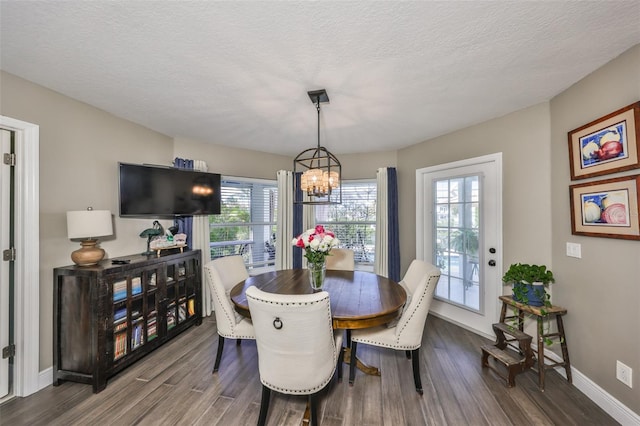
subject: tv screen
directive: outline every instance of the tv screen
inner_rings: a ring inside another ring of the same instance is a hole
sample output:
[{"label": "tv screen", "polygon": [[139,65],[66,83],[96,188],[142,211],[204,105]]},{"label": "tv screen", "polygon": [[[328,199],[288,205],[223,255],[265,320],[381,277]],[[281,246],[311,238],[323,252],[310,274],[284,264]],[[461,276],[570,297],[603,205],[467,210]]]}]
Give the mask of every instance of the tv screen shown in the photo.
[{"label": "tv screen", "polygon": [[130,216],[137,217],[152,216],[163,217],[220,214],[220,175],[218,174],[167,167],[119,163],[119,188],[120,216]]}]

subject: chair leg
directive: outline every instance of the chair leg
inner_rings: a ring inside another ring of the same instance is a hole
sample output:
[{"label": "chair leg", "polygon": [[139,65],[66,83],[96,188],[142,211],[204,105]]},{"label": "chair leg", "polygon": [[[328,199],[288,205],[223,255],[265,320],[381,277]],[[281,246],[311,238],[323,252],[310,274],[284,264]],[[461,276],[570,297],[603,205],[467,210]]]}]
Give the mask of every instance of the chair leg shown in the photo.
[{"label": "chair leg", "polygon": [[411,354],[413,370],[414,379],[416,390],[422,397],[423,394],[423,390],[422,388],[420,375],[419,366],[420,359],[419,354],[419,348],[414,350],[413,350]]},{"label": "chair leg", "polygon": [[258,422],[258,426],[262,426],[266,424],[266,419],[268,411],[271,391],[269,388],[263,385],[262,388],[262,395],[261,404]]},{"label": "chair leg", "polygon": [[349,378],[349,382],[350,386],[353,386],[355,379],[356,357],[357,342],[353,341],[351,343],[350,361]]},{"label": "chair leg", "polygon": [[407,359],[411,359],[411,352],[410,350],[406,350],[405,352],[406,356]]},{"label": "chair leg", "polygon": [[338,378],[339,381],[342,381],[343,370],[344,354],[345,348],[341,347],[342,348],[339,348],[338,362],[337,366]]},{"label": "chair leg", "polygon": [[350,329],[346,329],[345,333],[346,337],[346,347],[350,347],[351,345],[351,331]]},{"label": "chair leg", "polygon": [[219,338],[217,352],[213,370],[212,374],[218,371],[223,351],[224,343],[224,337],[219,335]]},{"label": "chair leg", "polygon": [[319,425],[318,419],[317,416],[317,407],[318,393],[314,393],[309,396],[310,414],[310,426],[315,426]]}]

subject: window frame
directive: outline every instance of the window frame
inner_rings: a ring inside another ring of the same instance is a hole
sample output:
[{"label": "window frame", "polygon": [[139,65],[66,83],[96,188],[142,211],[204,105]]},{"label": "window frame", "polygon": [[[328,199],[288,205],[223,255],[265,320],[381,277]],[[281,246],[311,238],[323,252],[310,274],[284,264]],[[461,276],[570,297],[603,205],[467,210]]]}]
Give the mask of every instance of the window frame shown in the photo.
[{"label": "window frame", "polygon": [[[249,198],[249,211],[250,217],[249,221],[215,223],[209,217],[209,241],[210,253],[217,247],[234,247],[234,252],[221,255],[225,256],[237,254],[243,255],[247,269],[253,273],[258,270],[269,270],[275,268],[275,243],[271,246],[274,250],[273,255],[262,261],[253,261],[255,243],[265,246],[257,252],[267,254],[269,249],[265,244],[272,242],[265,234],[258,242],[253,234],[255,227],[270,227],[272,235],[276,233],[277,221],[277,209],[278,189],[277,180],[221,175],[221,181],[222,203],[221,210],[224,210],[224,186],[231,187],[235,186],[242,189],[244,183],[248,187],[263,184],[275,193],[267,202],[269,206],[265,208],[266,204],[262,203],[262,208],[258,208],[258,213],[269,213],[273,220],[260,221],[254,219],[252,213],[258,206],[254,201],[253,191]],[[239,227],[248,228],[250,234],[247,239],[226,240],[212,241],[211,234],[214,229],[232,228],[230,227]],[[211,259],[221,257],[210,254]]]},{"label": "window frame", "polygon": [[[369,271],[373,271],[376,253],[375,248],[377,217],[377,179],[373,178],[362,179],[342,180],[342,201],[341,205],[345,205],[345,201],[349,201],[348,191],[345,192],[345,186],[354,186],[361,184],[373,186],[373,192],[375,195],[373,201],[373,207],[374,211],[372,220],[358,221],[327,221],[319,220],[318,213],[318,206],[315,206],[314,217],[315,223],[325,226],[329,230],[334,230],[335,225],[348,225],[352,224],[358,226],[367,226],[373,229],[371,244],[366,245],[371,247],[366,249],[371,253],[371,261],[361,261],[359,256],[355,256],[355,269]],[[322,208],[333,209],[338,208],[339,205],[327,205]],[[345,246],[342,239],[338,247],[343,248],[353,248]],[[336,237],[340,238],[339,233]]]}]

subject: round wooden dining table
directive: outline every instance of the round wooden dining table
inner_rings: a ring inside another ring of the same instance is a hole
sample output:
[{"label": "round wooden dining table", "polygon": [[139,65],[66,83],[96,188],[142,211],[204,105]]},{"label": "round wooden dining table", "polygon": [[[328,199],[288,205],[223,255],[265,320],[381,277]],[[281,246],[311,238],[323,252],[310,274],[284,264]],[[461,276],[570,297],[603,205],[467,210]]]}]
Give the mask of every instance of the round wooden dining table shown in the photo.
[{"label": "round wooden dining table", "polygon": [[[333,325],[333,329],[344,329],[349,330],[373,327],[385,324],[395,319],[406,301],[406,294],[402,286],[388,278],[368,272],[358,271],[327,270],[323,289],[329,293]],[[307,269],[290,269],[264,273],[250,277],[233,287],[230,293],[230,297],[237,311],[244,316],[251,317],[245,292],[248,287],[255,286],[264,291],[279,294],[312,294],[313,290],[310,285]]]}]

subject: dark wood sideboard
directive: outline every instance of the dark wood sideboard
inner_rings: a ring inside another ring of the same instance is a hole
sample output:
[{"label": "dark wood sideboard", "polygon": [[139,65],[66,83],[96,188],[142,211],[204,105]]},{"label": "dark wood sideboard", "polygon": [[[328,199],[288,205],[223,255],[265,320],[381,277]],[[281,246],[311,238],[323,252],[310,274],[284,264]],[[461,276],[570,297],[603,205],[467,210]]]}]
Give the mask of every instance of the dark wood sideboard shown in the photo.
[{"label": "dark wood sideboard", "polygon": [[[200,249],[159,256],[134,255],[104,260],[95,266],[81,267],[73,265],[54,268],[54,387],[66,380],[92,384],[95,394],[106,387],[107,379],[193,325],[202,324],[202,314]],[[114,264],[114,260],[127,263]]]}]

